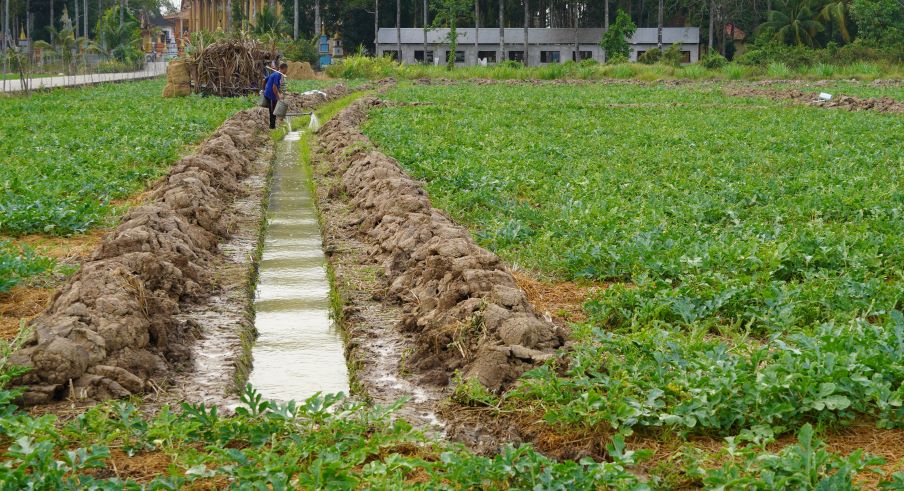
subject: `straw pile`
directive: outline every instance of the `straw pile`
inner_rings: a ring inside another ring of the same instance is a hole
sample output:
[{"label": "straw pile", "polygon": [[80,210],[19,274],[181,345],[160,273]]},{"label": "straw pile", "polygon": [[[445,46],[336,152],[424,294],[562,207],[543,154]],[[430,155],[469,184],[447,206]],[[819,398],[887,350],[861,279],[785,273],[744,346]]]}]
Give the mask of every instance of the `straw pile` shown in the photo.
[{"label": "straw pile", "polygon": [[188,55],[187,62],[194,92],[225,97],[241,96],[258,91],[262,86],[266,73],[265,65],[272,59],[272,53],[264,48],[263,44],[257,41],[248,39],[222,39],[210,44],[195,44],[192,53]]},{"label": "straw pile", "polygon": [[305,62],[289,61],[288,62],[287,78],[294,80],[306,80],[315,79],[316,76],[309,63]]},{"label": "straw pile", "polygon": [[181,97],[189,95],[191,91],[191,80],[188,68],[185,62],[180,60],[173,60],[167,66],[167,85],[165,86],[162,94],[164,98]]}]

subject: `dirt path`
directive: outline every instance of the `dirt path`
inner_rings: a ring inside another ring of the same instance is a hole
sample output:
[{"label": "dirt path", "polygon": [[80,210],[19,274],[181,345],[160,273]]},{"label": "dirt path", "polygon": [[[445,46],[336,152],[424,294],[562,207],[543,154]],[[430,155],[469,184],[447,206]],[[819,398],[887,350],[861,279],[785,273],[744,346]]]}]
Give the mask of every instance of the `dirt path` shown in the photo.
[{"label": "dirt path", "polygon": [[904,101],[898,101],[889,97],[879,98],[863,98],[841,95],[826,101],[820,99],[819,94],[797,90],[776,90],[745,87],[727,87],[724,92],[728,95],[738,97],[764,97],[776,100],[790,100],[797,103],[817,107],[847,110],[852,111],[873,111],[885,113],[904,113]]}]

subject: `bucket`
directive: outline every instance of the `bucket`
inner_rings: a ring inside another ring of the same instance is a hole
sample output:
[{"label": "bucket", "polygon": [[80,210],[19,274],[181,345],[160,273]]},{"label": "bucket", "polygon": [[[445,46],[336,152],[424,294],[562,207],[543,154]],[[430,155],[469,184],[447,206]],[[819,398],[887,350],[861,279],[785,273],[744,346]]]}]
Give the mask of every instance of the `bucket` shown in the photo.
[{"label": "bucket", "polygon": [[288,110],[287,104],[283,100],[279,100],[276,105],[274,111],[274,115],[278,117],[283,117],[287,114]]},{"label": "bucket", "polygon": [[267,108],[269,107],[269,103],[266,97],[261,92],[260,98],[258,104],[261,107]]}]

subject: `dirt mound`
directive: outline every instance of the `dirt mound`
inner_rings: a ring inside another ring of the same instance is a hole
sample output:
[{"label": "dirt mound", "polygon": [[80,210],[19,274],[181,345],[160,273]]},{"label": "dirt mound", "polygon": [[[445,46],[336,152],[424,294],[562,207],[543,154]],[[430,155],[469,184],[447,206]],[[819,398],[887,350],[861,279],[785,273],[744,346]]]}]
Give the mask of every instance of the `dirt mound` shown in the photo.
[{"label": "dirt mound", "polygon": [[27,404],[42,403],[65,396],[72,390],[75,397],[99,399],[142,393],[151,378],[163,376],[172,366],[188,361],[193,335],[191,328],[174,320],[180,303],[202,298],[212,283],[205,266],[217,247],[218,239],[228,232],[228,217],[224,217],[225,203],[243,191],[237,182],[252,168],[249,159],[264,137],[266,125],[265,110],[255,109],[241,112],[228,120],[190,156],[177,163],[168,177],[151,194],[151,202],[128,211],[118,227],[104,238],[90,259],[57,293],[48,309],[30,323],[34,333],[24,348],[13,354],[10,362],[33,368],[17,383],[30,385],[22,400]]},{"label": "dirt mound", "polygon": [[798,103],[827,108],[834,108],[852,111],[873,111],[891,113],[904,113],[904,101],[898,101],[888,97],[878,98],[862,98],[843,95],[836,95],[831,99],[826,101],[819,98],[819,94],[811,92],[805,92],[797,90],[771,90],[748,88],[734,88],[726,91],[730,96],[753,97],[765,97],[776,100],[792,100]]},{"label": "dirt mound", "polygon": [[375,150],[358,128],[370,106],[379,104],[375,98],[358,101],[320,129],[318,140],[341,184],[329,193],[332,197],[348,196],[352,215],[348,221],[370,246],[368,254],[372,261],[381,266],[386,278],[386,299],[402,304],[402,329],[415,333],[416,349],[405,363],[425,376],[423,380],[445,385],[456,370],[494,390],[502,390],[529,368],[553,355],[555,349],[564,344],[568,332],[541,318],[534,312],[512,275],[496,255],[476,245],[468,231],[431,206],[423,184],[410,178],[394,160]]}]

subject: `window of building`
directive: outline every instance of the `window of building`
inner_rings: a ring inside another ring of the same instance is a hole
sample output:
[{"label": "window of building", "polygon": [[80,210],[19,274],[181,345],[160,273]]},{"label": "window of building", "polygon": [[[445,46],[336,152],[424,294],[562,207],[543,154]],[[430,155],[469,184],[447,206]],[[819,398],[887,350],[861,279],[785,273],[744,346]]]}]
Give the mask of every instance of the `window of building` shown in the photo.
[{"label": "window of building", "polygon": [[389,57],[393,60],[397,61],[399,60],[398,55],[398,51],[396,50],[383,50],[381,55],[385,57]]},{"label": "window of building", "polygon": [[690,63],[691,61],[691,52],[689,51],[682,51],[682,63]]},{"label": "window of building", "polygon": [[523,62],[524,60],[524,51],[509,51],[508,54],[508,59],[512,61],[516,61]]},{"label": "window of building", "polygon": [[497,51],[478,51],[478,58],[487,60],[488,63],[496,63]]},{"label": "window of building", "polygon": [[593,59],[593,52],[591,51],[582,50],[578,52],[578,59],[574,61],[588,60]]},{"label": "window of building", "polygon": [[[424,50],[415,50],[414,55],[415,61],[420,62],[424,61]],[[427,50],[427,58],[426,62],[429,64],[434,64],[434,52],[431,50]]]},{"label": "window of building", "polygon": [[[455,62],[458,63],[464,63],[465,61],[465,55],[464,51],[456,51],[455,54]],[[446,50],[444,56],[443,61],[447,61],[449,59],[449,55],[450,51]]]},{"label": "window of building", "polygon": [[560,63],[560,51],[541,51],[540,55],[540,59],[541,63]]}]

